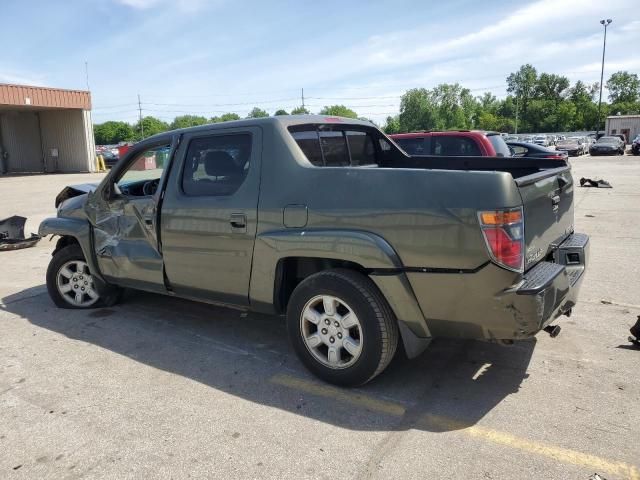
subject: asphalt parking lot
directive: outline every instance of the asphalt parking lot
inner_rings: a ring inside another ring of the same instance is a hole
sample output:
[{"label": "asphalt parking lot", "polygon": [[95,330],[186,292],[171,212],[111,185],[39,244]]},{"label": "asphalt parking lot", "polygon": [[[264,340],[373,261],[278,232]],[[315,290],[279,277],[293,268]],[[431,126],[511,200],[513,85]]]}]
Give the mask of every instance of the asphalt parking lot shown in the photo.
[{"label": "asphalt parking lot", "polygon": [[[544,334],[509,348],[483,342],[439,340],[414,361],[398,359],[376,380],[362,389],[339,389],[318,381],[301,367],[289,346],[282,318],[255,315],[133,291],[117,307],[80,311],[55,309],[44,287],[45,270],[54,244],[44,239],[34,248],[0,254],[0,478],[289,478],[586,479],[595,472],[607,479],[640,479],[640,351],[629,348],[628,330],[640,313],[640,159],[629,155],[622,157],[573,158],[574,177],[605,178],[614,189],[576,188],[575,229],[591,236],[591,261],[578,304],[570,318],[561,318],[562,332],[555,340]],[[55,213],[53,198],[66,185],[100,180],[101,174],[87,175],[20,176],[0,178],[0,218],[19,213],[29,217],[28,228],[34,232],[40,220]]]}]

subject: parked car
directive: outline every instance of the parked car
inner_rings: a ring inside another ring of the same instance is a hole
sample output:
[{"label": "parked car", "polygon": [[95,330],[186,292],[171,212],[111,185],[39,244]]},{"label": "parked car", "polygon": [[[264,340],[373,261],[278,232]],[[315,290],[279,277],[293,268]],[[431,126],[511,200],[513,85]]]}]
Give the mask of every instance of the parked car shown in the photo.
[{"label": "parked car", "polygon": [[500,133],[492,132],[460,130],[461,131],[420,132],[389,135],[402,149],[410,155],[466,156],[511,156],[510,152],[506,143]]},{"label": "parked car", "polygon": [[523,141],[526,143],[534,143],[534,137],[532,136],[525,136],[524,138],[523,136]]},{"label": "parked car", "polygon": [[556,147],[556,151],[566,152],[570,156],[579,156],[585,153],[584,149],[584,145],[578,139],[574,138],[567,138],[569,139],[559,141]]},{"label": "parked car", "polygon": [[575,142],[579,145],[580,149],[580,155],[585,154],[589,152],[589,141],[585,138],[587,137],[576,136],[572,136],[574,137],[568,137],[567,141],[568,140],[570,140]]},{"label": "parked car", "polygon": [[112,149],[105,149],[100,153],[103,157],[105,164],[106,167],[111,168],[116,164],[119,159],[119,155],[118,154],[114,154]]},{"label": "parked car", "polygon": [[631,149],[631,153],[634,155],[640,155],[640,135],[637,135],[633,141],[632,144]]},{"label": "parked car", "polygon": [[538,135],[533,138],[533,143],[543,146],[549,146],[549,138],[545,135]]},{"label": "parked car", "polygon": [[534,144],[530,144],[525,142],[507,142],[507,144],[513,151],[513,157],[541,158],[566,161],[568,156],[566,152],[558,151],[545,147]]},{"label": "parked car", "polygon": [[610,136],[619,138],[623,143],[626,147],[627,139],[624,134],[612,134],[608,136]]},{"label": "parked car", "polygon": [[56,198],[57,216],[41,222],[39,234],[59,236],[46,276],[48,293],[57,307],[82,309],[115,304],[126,287],[273,314],[286,314],[286,327],[294,349],[304,365],[324,380],[341,385],[362,385],[381,373],[393,358],[400,340],[409,358],[420,354],[436,336],[510,342],[531,337],[574,307],[588,259],[589,238],[574,231],[573,182],[570,166],[546,159],[478,158],[470,169],[467,157],[408,156],[370,122],[323,116],[278,116],[214,124],[161,133],[134,144],[99,184],[65,188]]},{"label": "parked car", "polygon": [[615,136],[603,136],[595,143],[590,148],[589,152],[592,156],[599,155],[615,155],[613,154],[623,155],[625,150],[625,145],[623,141],[619,138]]}]

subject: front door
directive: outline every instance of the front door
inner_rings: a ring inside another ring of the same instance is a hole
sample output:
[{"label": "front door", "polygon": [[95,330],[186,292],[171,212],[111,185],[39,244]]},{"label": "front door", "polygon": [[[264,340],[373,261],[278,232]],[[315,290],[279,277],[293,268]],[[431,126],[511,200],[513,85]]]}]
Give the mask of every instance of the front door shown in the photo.
[{"label": "front door", "polygon": [[100,271],[107,280],[118,285],[154,291],[164,291],[163,263],[157,235],[158,223],[158,205],[160,200],[161,184],[164,180],[171,158],[171,137],[167,141],[141,148],[133,153],[123,165],[117,165],[110,174],[107,181],[89,198],[86,207],[87,216],[93,228],[94,246],[97,261]]},{"label": "front door", "polygon": [[177,163],[170,173],[161,213],[161,243],[168,283],[176,293],[194,298],[237,305],[247,305],[253,252],[257,226],[257,210],[260,176],[261,148],[261,129],[257,127],[214,129],[184,135],[176,156]]}]

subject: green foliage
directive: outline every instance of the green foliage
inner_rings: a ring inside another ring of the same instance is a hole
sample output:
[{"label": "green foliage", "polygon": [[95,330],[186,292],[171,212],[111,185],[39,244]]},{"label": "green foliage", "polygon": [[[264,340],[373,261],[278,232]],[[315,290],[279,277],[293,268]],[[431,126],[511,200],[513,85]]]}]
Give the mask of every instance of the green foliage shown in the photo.
[{"label": "green foliage", "polygon": [[611,75],[605,86],[609,91],[609,98],[612,104],[623,103],[637,103],[640,99],[640,80],[637,74],[631,74],[625,71],[620,71]]},{"label": "green foliage", "polygon": [[278,109],[274,114],[274,116],[290,115],[289,114],[289,113],[282,109]]},{"label": "green foliage", "polygon": [[212,123],[219,123],[229,121],[239,120],[241,119],[239,115],[235,113],[226,113],[222,115],[218,117],[219,116],[212,117],[209,122]]},{"label": "green foliage", "polygon": [[388,134],[401,133],[399,118],[398,116],[388,116],[385,124],[383,128],[383,131]]},{"label": "green foliage", "polygon": [[169,125],[165,122],[152,116],[146,116],[142,118],[142,122],[138,121],[133,127],[135,133],[134,140],[140,140],[154,135],[169,130]]},{"label": "green foliage", "polygon": [[183,115],[174,118],[170,125],[170,130],[195,126],[203,125],[208,123],[207,118],[202,116],[188,115]]},{"label": "green foliage", "polygon": [[269,115],[266,111],[257,107],[254,107],[249,113],[246,118],[261,118],[268,117]]},{"label": "green foliage", "polygon": [[129,141],[135,139],[135,133],[131,125],[125,122],[119,121],[108,121],[101,124],[95,125],[94,128],[95,143],[98,145],[111,145],[116,144],[122,141]]},{"label": "green foliage", "polygon": [[325,106],[319,113],[320,115],[337,116],[357,119],[358,117],[357,113],[343,105],[333,105],[331,106]]},{"label": "green foliage", "polygon": [[302,106],[300,106],[293,109],[292,108],[291,115],[295,115],[310,114],[311,112],[306,108]]}]

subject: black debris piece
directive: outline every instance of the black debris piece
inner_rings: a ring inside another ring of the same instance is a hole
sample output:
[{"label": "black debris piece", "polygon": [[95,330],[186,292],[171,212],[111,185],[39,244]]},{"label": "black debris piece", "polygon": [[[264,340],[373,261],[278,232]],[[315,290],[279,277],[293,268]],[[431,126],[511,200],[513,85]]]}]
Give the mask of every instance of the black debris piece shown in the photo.
[{"label": "black debris piece", "polygon": [[607,188],[613,188],[610,183],[605,180],[601,179],[593,180],[589,178],[584,178],[584,177],[580,179],[580,186],[583,187]]},{"label": "black debris piece", "polygon": [[630,331],[633,337],[629,337],[629,341],[635,345],[636,347],[640,348],[640,314],[637,318],[637,322],[630,329]]},{"label": "black debris piece", "polygon": [[25,238],[24,231],[24,227],[27,219],[25,217],[17,216],[13,216],[0,221],[0,251],[9,250],[15,250],[34,246],[41,239],[40,235],[32,234],[29,238]]}]

